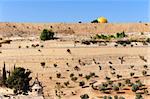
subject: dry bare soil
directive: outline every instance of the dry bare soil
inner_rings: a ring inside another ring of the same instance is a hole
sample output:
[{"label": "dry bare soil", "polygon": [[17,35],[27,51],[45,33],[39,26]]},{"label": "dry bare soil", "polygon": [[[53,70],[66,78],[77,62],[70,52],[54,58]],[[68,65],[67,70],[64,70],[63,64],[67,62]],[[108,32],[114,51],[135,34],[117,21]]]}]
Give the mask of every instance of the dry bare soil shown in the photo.
[{"label": "dry bare soil", "polygon": [[[44,90],[44,96],[48,99],[59,99],[59,94],[61,97],[61,99],[80,99],[80,95],[87,94],[89,95],[90,99],[103,99],[100,97],[107,96],[112,96],[116,95],[125,97],[127,99],[135,99],[135,92],[132,92],[131,88],[126,85],[120,89],[121,94],[116,91],[111,90],[110,93],[104,93],[101,91],[93,89],[91,83],[96,82],[92,85],[97,86],[103,83],[108,81],[104,78],[109,77],[116,85],[119,81],[125,84],[125,79],[129,79],[133,82],[140,80],[145,86],[150,93],[150,76],[143,76],[142,72],[143,70],[147,71],[147,75],[150,75],[150,63],[149,65],[150,57],[150,49],[149,45],[143,45],[139,43],[135,44],[133,42],[133,48],[129,45],[125,47],[121,46],[115,47],[113,43],[110,44],[109,42],[107,46],[100,46],[97,44],[88,45],[84,45],[79,43],[74,46],[74,38],[80,40],[88,38],[92,35],[99,33],[104,33],[113,34],[124,31],[133,38],[141,38],[149,36],[150,28],[150,24],[145,23],[115,24],[78,24],[70,24],[60,23],[48,24],[15,23],[0,23],[0,34],[3,40],[6,39],[10,39],[12,40],[10,44],[2,44],[0,51],[0,68],[4,67],[3,66],[3,62],[5,61],[7,70],[13,70],[14,63],[17,66],[27,68],[31,70],[33,79],[31,83],[34,81],[34,77],[38,74],[38,78],[42,83]],[[40,32],[45,28],[51,29],[57,33],[56,37],[57,36],[61,38],[57,40],[44,41],[40,41],[39,38]],[[88,81],[85,76],[90,74],[94,72],[96,76],[91,77]],[[86,82],[83,89],[78,83],[82,81]],[[73,73],[75,78],[76,76],[78,80],[73,80],[69,75]],[[150,95],[142,94],[145,99],[150,99]],[[124,60],[122,64],[120,59],[122,56]],[[69,82],[68,86],[65,85],[64,82],[68,82]],[[134,73],[133,77],[130,76],[130,73]],[[117,79],[117,75],[123,76]],[[40,45],[36,47],[34,47],[31,45]],[[144,65],[147,65],[148,67],[144,69]],[[46,63],[42,67],[41,63]],[[60,78],[56,75],[61,74]],[[142,60],[141,55],[145,60],[147,61]],[[140,35],[142,31],[144,34]],[[69,48],[70,52],[67,51]],[[124,88],[129,90],[122,89]],[[130,67],[135,66],[132,68]],[[115,72],[115,74],[112,73]]]}]

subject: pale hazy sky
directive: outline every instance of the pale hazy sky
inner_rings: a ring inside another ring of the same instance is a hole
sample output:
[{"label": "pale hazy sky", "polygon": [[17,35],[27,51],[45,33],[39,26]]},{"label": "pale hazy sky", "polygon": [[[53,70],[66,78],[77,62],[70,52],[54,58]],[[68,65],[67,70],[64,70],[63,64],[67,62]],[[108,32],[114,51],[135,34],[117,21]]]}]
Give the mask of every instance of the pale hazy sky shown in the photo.
[{"label": "pale hazy sky", "polygon": [[146,22],[150,21],[149,19],[150,13],[149,7],[150,5],[150,0],[0,0],[0,21],[3,22],[79,22],[77,21],[89,22],[95,19],[100,16],[103,16],[107,18],[109,22],[137,22],[141,21]]}]

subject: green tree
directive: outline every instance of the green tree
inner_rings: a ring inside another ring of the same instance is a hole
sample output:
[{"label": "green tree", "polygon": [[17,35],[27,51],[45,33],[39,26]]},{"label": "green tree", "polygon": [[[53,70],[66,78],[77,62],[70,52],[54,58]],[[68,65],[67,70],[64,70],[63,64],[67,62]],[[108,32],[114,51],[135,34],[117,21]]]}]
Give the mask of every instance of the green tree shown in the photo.
[{"label": "green tree", "polygon": [[55,34],[52,30],[44,29],[41,34],[40,37],[41,40],[46,41],[44,40],[49,40],[54,39],[54,34]]},{"label": "green tree", "polygon": [[31,73],[31,71],[27,69],[27,70],[23,68],[19,67],[15,68],[14,70],[8,78],[7,81],[7,86],[10,88],[14,88],[15,90],[14,91],[16,94],[21,93],[27,93],[29,89],[30,85],[29,87],[29,81],[33,78],[29,77]]}]

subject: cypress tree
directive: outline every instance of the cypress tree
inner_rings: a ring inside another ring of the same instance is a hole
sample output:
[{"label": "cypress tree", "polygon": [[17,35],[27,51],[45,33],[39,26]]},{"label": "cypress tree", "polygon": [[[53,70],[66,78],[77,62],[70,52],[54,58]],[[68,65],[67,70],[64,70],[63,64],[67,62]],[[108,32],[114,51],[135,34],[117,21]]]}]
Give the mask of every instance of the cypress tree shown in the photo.
[{"label": "cypress tree", "polygon": [[5,62],[4,63],[3,72],[2,77],[2,81],[5,86],[6,83],[6,78],[7,80],[6,73]]}]

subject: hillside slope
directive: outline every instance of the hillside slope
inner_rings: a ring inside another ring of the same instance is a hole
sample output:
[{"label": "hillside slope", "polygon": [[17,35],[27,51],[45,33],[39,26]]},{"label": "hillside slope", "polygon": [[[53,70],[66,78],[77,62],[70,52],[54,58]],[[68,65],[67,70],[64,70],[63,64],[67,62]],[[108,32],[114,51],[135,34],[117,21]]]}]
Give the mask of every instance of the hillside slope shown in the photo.
[{"label": "hillside slope", "polygon": [[3,36],[7,37],[16,36],[24,37],[33,36],[38,36],[40,33],[44,28],[51,29],[56,32],[58,33],[71,34],[86,35],[90,35],[100,33],[113,33],[125,31],[126,32],[149,32],[150,30],[150,23],[122,23],[124,24],[118,23],[109,23],[105,24],[91,23],[0,23],[0,35]]}]

